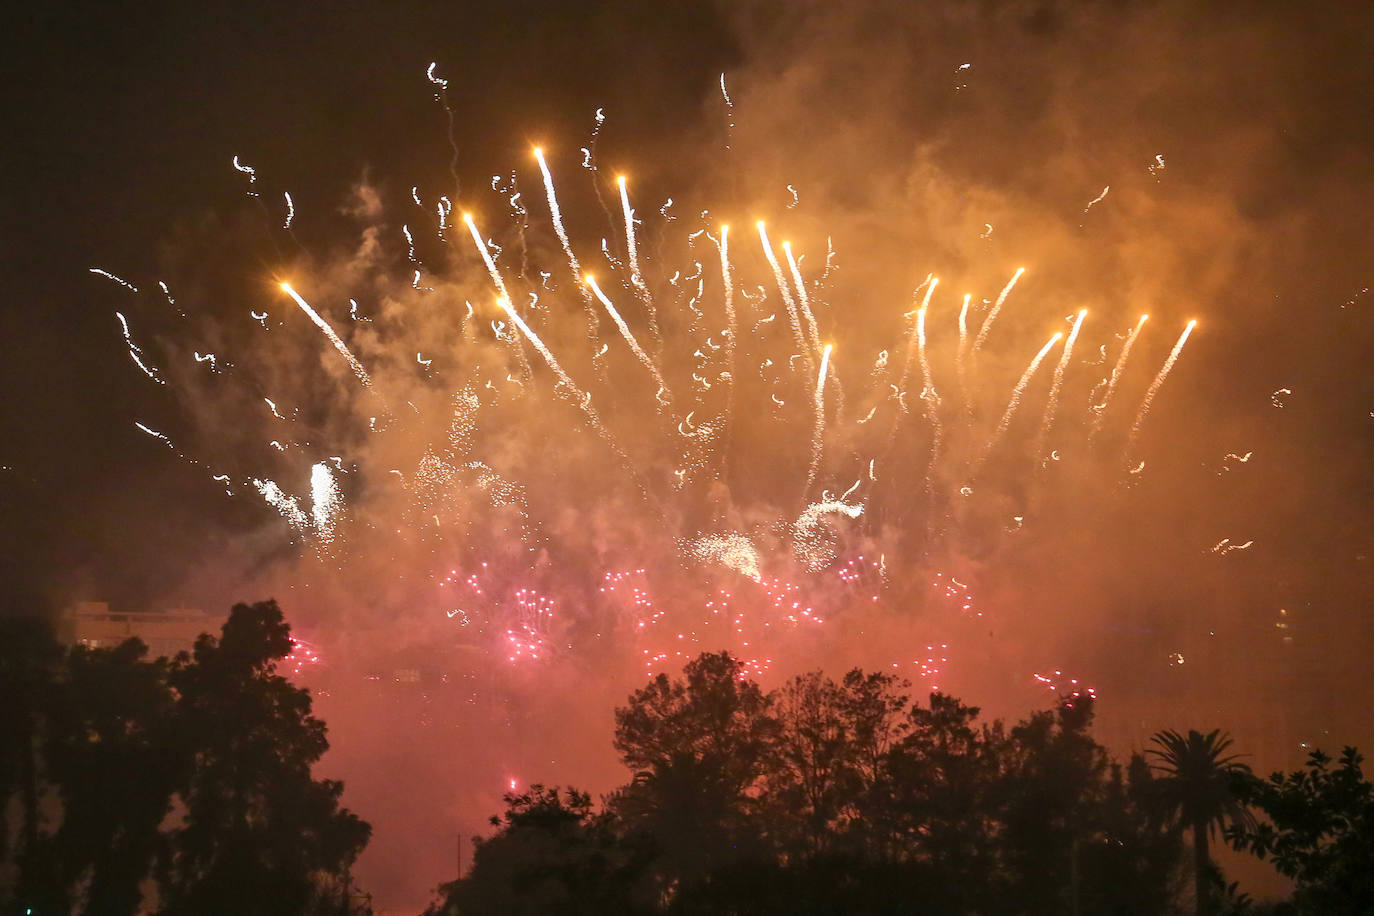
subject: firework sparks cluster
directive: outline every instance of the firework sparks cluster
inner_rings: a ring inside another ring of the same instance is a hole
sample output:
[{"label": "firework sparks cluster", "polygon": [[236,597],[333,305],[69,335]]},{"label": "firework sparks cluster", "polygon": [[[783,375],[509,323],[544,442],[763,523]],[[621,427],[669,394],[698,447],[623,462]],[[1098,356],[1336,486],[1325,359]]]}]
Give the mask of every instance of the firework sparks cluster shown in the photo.
[{"label": "firework sparks cluster", "polygon": [[[1147,323],[1023,304],[1034,271],[1003,268],[988,290],[946,296],[937,276],[913,277],[910,301],[888,303],[884,322],[851,318],[856,294],[836,277],[844,259],[829,240],[784,240],[763,220],[741,235],[708,208],[683,217],[674,201],[640,211],[626,175],[603,188],[594,135],[581,158],[605,211],[599,234],[581,212],[570,230],[554,179],[564,158],[534,148],[529,165],[492,178],[489,191],[461,201],[411,188],[400,227],[372,200],[361,242],[342,270],[328,261],[290,264],[234,319],[217,306],[197,311],[98,269],[177,327],[158,337],[158,368],[121,311],[118,323],[133,362],[155,384],[192,391],[193,415],[233,409],[253,418],[215,444],[192,428],[193,445],[139,424],[178,456],[203,468],[231,495],[262,499],[305,546],[306,577],[363,575],[404,580],[413,612],[509,665],[537,665],[594,651],[617,651],[652,672],[674,668],[701,650],[729,647],[760,675],[786,647],[812,644],[835,626],[852,636],[873,614],[981,619],[990,609],[973,604],[974,579],[996,559],[997,545],[1042,522],[1034,515],[1059,466],[1073,464],[1124,488],[1144,469],[1134,450],[1152,405],[1195,327],[1190,320],[1155,373],[1129,360]],[[958,662],[958,646],[933,633],[890,649],[892,666],[933,687]],[[1035,341],[999,334],[999,317],[1017,310],[1044,315]],[[235,157],[255,206],[267,206],[262,176]],[[285,191],[285,227],[307,219]],[[1225,540],[1214,553],[1248,548]]]}]

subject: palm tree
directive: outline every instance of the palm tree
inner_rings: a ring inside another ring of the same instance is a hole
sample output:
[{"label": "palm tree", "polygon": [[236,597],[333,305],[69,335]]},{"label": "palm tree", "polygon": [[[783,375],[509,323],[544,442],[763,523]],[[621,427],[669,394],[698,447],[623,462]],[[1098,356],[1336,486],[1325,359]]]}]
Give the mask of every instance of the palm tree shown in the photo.
[{"label": "palm tree", "polygon": [[1151,765],[1162,774],[1158,781],[1160,801],[1170,814],[1177,814],[1180,822],[1192,831],[1194,850],[1196,909],[1197,916],[1207,916],[1211,909],[1209,887],[1212,869],[1209,853],[1210,833],[1226,822],[1250,823],[1251,818],[1237,794],[1237,783],[1251,776],[1250,767],[1237,761],[1238,755],[1226,753],[1234,742],[1218,729],[1206,734],[1191,729],[1186,736],[1172,730],[1158,732],[1150,739],[1157,747],[1146,751],[1159,762]]}]

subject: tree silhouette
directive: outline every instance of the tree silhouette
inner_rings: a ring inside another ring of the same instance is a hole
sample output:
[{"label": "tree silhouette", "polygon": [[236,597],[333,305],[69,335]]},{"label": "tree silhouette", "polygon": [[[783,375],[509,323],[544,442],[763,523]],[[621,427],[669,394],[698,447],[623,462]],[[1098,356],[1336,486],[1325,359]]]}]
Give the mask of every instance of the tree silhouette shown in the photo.
[{"label": "tree silhouette", "polygon": [[754,815],[759,811],[758,782],[774,764],[779,725],[771,713],[771,700],[752,682],[745,679],[743,666],[727,652],[700,655],[684,667],[685,680],[672,680],[662,674],[630,696],[628,705],[617,709],[614,745],[633,774],[633,780],[611,798],[611,808],[631,828],[650,837],[661,853],[657,866],[663,888],[707,879],[711,872],[729,863],[758,856],[764,844],[763,824]]},{"label": "tree silhouette", "polygon": [[[62,808],[61,826],[46,842],[45,866],[53,904],[59,896],[65,901],[55,909],[111,916],[138,912],[142,898],[141,884],[148,875],[162,844],[160,829],[189,758],[175,736],[175,697],[168,683],[168,660],[145,661],[146,646],[135,638],[109,649],[73,648],[68,656],[65,679],[55,687],[50,708],[50,732],[43,748],[49,779],[55,784]],[[79,899],[73,899],[72,890],[79,888]]]},{"label": "tree silhouette", "polygon": [[291,652],[290,629],[274,601],[235,605],[219,639],[202,634],[189,658],[183,653],[171,672],[171,683],[179,695],[178,730],[195,760],[179,793],[186,810],[184,821],[170,836],[171,853],[161,873],[162,916],[189,914],[301,914],[339,909],[339,902],[320,899],[345,873],[368,840],[371,827],[338,804],[342,783],[311,778],[311,769],[327,748],[324,723],[312,715],[310,694],[275,673],[275,663]]},{"label": "tree silhouette", "polygon": [[494,836],[479,842],[471,875],[443,887],[443,899],[428,916],[476,912],[609,912],[673,914],[877,914],[918,912],[932,916],[1030,916],[1091,913],[1095,916],[1160,916],[1173,912],[1183,852],[1181,833],[1152,803],[1158,786],[1144,757],[1117,766],[1091,735],[1092,701],[1076,696],[1010,727],[979,722],[979,710],[936,692],[926,705],[908,703],[903,680],[852,670],[839,683],[816,671],[794,678],[775,693],[764,693],[728,653],[707,653],[688,663],[681,679],[659,674],[616,711],[615,746],[632,773],[631,782],[610,794],[598,814],[585,794],[543,789],[506,797],[508,809]]},{"label": "tree silhouette", "polygon": [[442,900],[428,910],[426,916],[473,913],[500,913],[506,916],[536,916],[543,913],[588,914],[651,912],[653,899],[641,880],[650,851],[625,842],[613,815],[594,813],[587,793],[533,785],[526,793],[504,795],[507,812],[491,819],[498,832],[490,838],[477,840],[471,874],[440,888]]},{"label": "tree silhouette", "polygon": [[986,898],[997,875],[993,837],[998,813],[995,807],[1005,740],[999,729],[988,729],[977,725],[978,710],[941,693],[931,693],[928,707],[911,706],[905,736],[889,755],[890,789],[895,822],[907,858],[929,865],[940,878],[947,904],[952,911],[979,910],[978,900]]},{"label": "tree silhouette", "polygon": [[[10,875],[0,874],[0,901],[5,901],[11,885],[18,900],[44,902],[51,892],[50,881],[39,879],[44,870],[40,858],[42,816],[40,801],[43,789],[41,746],[47,727],[53,686],[59,681],[63,652],[46,621],[33,617],[0,617],[0,736],[0,809],[6,816],[0,835],[0,863]],[[20,823],[16,832],[11,830],[8,815],[15,796]]]},{"label": "tree silhouette", "polygon": [[1156,781],[1160,804],[1192,832],[1194,851],[1195,906],[1198,916],[1210,914],[1211,886],[1214,880],[1209,850],[1209,835],[1216,829],[1232,823],[1245,824],[1250,819],[1241,798],[1245,780],[1250,777],[1250,767],[1238,761],[1238,755],[1227,753],[1233,741],[1218,729],[1205,734],[1192,729],[1185,735],[1171,729],[1157,733],[1150,739],[1156,746],[1146,752],[1156,760],[1155,769],[1162,774]]},{"label": "tree silhouette", "polygon": [[1269,823],[1237,825],[1227,832],[1234,847],[1272,860],[1280,872],[1296,881],[1295,901],[1300,913],[1330,916],[1353,916],[1374,911],[1374,787],[1364,777],[1361,767],[1363,758],[1354,747],[1346,747],[1334,771],[1331,757],[1314,749],[1304,769],[1289,774],[1275,773],[1266,781],[1250,784],[1247,798],[1267,815]]}]

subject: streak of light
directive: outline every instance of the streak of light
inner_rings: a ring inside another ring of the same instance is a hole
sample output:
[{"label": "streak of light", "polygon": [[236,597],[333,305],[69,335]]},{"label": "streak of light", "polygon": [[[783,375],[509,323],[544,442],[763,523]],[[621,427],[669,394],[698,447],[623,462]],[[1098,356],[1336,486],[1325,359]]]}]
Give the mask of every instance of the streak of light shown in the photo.
[{"label": "streak of light", "polygon": [[1087,213],[1091,208],[1105,199],[1110,190],[1110,186],[1105,186],[1100,194],[1095,198],[1089,202],[1082,212]]},{"label": "streak of light", "polygon": [[788,262],[798,298],[799,310],[806,323],[806,327],[812,349],[818,351],[821,347],[817,323],[810,307],[809,297],[801,273],[798,260],[794,256],[789,242],[784,241],[783,249]]},{"label": "streak of light", "polygon": [[1063,336],[1063,332],[1057,332],[1049,339],[1033,358],[1014,387],[1007,407],[990,440],[984,449],[983,455],[984,459],[1008,428],[1029,382],[1051,349]]},{"label": "streak of light", "polygon": [[669,390],[666,382],[653,362],[642,348],[619,312],[597,284],[592,274],[584,274],[583,279],[607,311],[636,357],[652,376],[660,389],[665,392]]},{"label": "streak of light", "polygon": [[783,274],[768,237],[764,221],[759,220],[756,224],[761,245],[768,263],[773,273],[776,285],[787,311],[796,346],[801,351],[810,371],[814,371],[806,338],[803,333],[796,301]]},{"label": "streak of light", "polygon": [[360,381],[365,386],[370,386],[371,382],[367,372],[332,328],[289,283],[281,282],[281,289],[289,295],[325,335],[348,363]]},{"label": "streak of light", "polygon": [[1133,330],[1128,333],[1108,381],[1107,387],[1101,402],[1091,408],[1094,414],[1092,432],[1094,435],[1100,427],[1128,360],[1133,345],[1149,317],[1148,314],[1142,314]]},{"label": "streak of light", "polygon": [[1033,456],[1036,461],[1040,462],[1045,440],[1052,430],[1056,417],[1060,393],[1065,372],[1070,361],[1073,347],[1087,313],[1086,308],[1079,311],[1066,341],[1059,361],[1055,367],[1041,425],[1038,431]]},{"label": "streak of light", "polygon": [[973,351],[976,355],[982,348],[993,324],[999,315],[1004,303],[1019,279],[1025,271],[1025,267],[1019,267],[997,297],[992,308],[983,321],[973,346]]},{"label": "streak of light", "polygon": [[814,397],[814,414],[811,456],[804,493],[809,490],[815,479],[823,454],[825,422],[824,392],[833,344],[827,344],[824,348],[818,373]]},{"label": "streak of light", "polygon": [[161,385],[166,385],[166,381],[160,377],[158,370],[148,365],[144,360],[141,348],[133,341],[128,323],[123,314],[119,312],[115,312],[121,326],[122,332],[127,345],[130,357],[142,372],[150,379]]},{"label": "streak of light", "polygon": [[1145,419],[1151,407],[1155,396],[1172,369],[1197,322],[1195,319],[1189,321],[1171,351],[1146,393],[1130,432],[1127,447],[1127,454],[1129,455]]},{"label": "streak of light", "polygon": [[118,284],[135,293],[139,291],[137,286],[122,278],[110,272],[100,268],[92,267],[89,272],[106,278]]}]

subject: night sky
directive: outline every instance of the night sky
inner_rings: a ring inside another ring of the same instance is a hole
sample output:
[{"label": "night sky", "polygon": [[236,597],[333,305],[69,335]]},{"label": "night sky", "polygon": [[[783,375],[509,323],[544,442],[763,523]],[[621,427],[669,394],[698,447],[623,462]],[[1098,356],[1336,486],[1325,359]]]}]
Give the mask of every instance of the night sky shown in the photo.
[{"label": "night sky", "polygon": [[[432,218],[398,217],[414,185],[428,203],[445,194],[495,228],[503,213],[490,179],[518,169],[531,219],[531,258],[565,271],[529,148],[545,143],[584,262],[618,227],[602,219],[579,153],[603,110],[597,153],[605,175],[628,170],[645,239],[668,237],[654,211],[674,195],[686,221],[704,208],[731,220],[742,286],[772,283],[749,232],[756,217],[784,225],[818,271],[830,238],[840,268],[821,319],[847,399],[809,499],[845,490],[868,459],[864,390],[880,348],[899,358],[915,289],[930,272],[942,278],[930,312],[942,393],[954,405],[952,322],[962,292],[993,299],[1019,265],[1027,268],[985,357],[970,430],[990,431],[1026,359],[1080,307],[1091,310],[1064,386],[1063,462],[1033,471],[1024,456],[1045,403],[1048,362],[1004,448],[988,461],[986,516],[924,502],[923,492],[955,492],[969,464],[951,432],[947,460],[902,464],[910,495],[889,498],[863,545],[901,542],[890,578],[974,574],[987,621],[954,625],[953,688],[1003,716],[1049,701],[1029,675],[1057,664],[1099,686],[1107,738],[1125,746],[1145,727],[1226,727],[1283,764],[1300,741],[1370,743],[1368,658],[1374,646],[1374,68],[1374,12],[1346,4],[1036,3],[505,3],[45,5],[7,22],[5,179],[0,494],[5,612],[54,611],[77,599],[108,600],[120,607],[225,606],[269,589],[319,643],[335,630],[391,633],[398,648],[428,638],[436,624],[413,585],[450,561],[427,519],[387,497],[385,461],[415,460],[422,448],[364,444],[369,402],[351,388],[347,368],[273,285],[288,277],[316,300],[387,385],[442,404],[468,363],[443,343],[487,279],[460,225],[439,243]],[[713,512],[742,530],[785,504],[783,480],[806,471],[808,421],[774,427],[766,408],[744,415],[721,486],[652,517],[624,480],[608,486],[594,469],[617,464],[548,383],[538,410],[494,414],[481,454],[540,506],[540,588],[589,593],[619,548],[667,528],[703,532]],[[448,873],[454,832],[477,831],[502,787],[480,784],[509,765],[496,727],[467,777],[449,777],[462,811],[406,797],[396,781],[433,779],[453,741],[415,727],[384,757],[366,754],[387,703],[324,706],[349,804],[378,828],[361,868],[388,905],[411,906]],[[245,484],[257,472],[303,491],[311,462],[263,453],[262,398],[283,387],[190,375],[189,349],[212,341],[243,354],[234,376],[299,382],[300,426],[382,470],[349,478],[358,546],[327,560]],[[591,653],[546,682],[583,684],[577,736],[553,738],[538,714],[518,712],[521,779],[609,785],[609,710],[634,677],[585,678],[607,656]],[[1088,458],[1085,412],[1098,345],[1108,366],[1140,312],[1152,315],[1124,385],[1115,444],[1186,320],[1200,322],[1144,423],[1131,464]],[[400,223],[427,226],[420,257],[453,306],[442,317],[400,320],[410,276]],[[788,643],[774,675],[877,658],[856,635],[853,650]],[[611,427],[653,429],[654,404],[600,393]],[[150,360],[190,383],[152,384],[132,362],[114,312],[123,311]],[[906,633],[894,618],[836,616],[841,634]],[[884,454],[926,454],[918,406]],[[362,521],[398,518],[413,529],[401,547],[362,531]],[[644,491],[664,500],[671,462],[646,459]],[[456,167],[445,112],[424,72],[432,61],[448,84]],[[286,326],[261,337],[246,313],[268,302]],[[361,224],[371,223],[386,254],[360,267]],[[919,584],[892,586],[893,600],[932,614]],[[354,294],[379,323],[352,328],[346,302]],[[187,319],[148,298],[164,278]],[[630,560],[680,570],[670,547]],[[516,678],[511,703],[537,705],[535,686]],[[568,638],[584,638],[605,620],[587,611]],[[570,763],[529,774],[547,747]],[[673,259],[645,241],[646,274]],[[690,330],[665,317],[665,353]],[[555,328],[571,370],[592,370]],[[139,298],[89,268],[106,269],[142,288]],[[777,464],[748,460],[772,441],[781,442]],[[210,465],[234,477],[233,498],[210,479]],[[284,190],[297,211],[291,232],[281,231]],[[409,361],[416,348],[439,354],[433,371]],[[136,420],[173,437],[171,449],[136,428]],[[643,430],[624,432],[626,443],[659,449]],[[256,168],[255,198],[232,157]],[[1026,517],[1025,537],[1005,535],[1013,515]],[[1181,710],[1205,711],[1208,722],[1171,721]],[[383,358],[388,339],[407,349],[394,364]],[[400,756],[431,761],[406,772]]]}]

